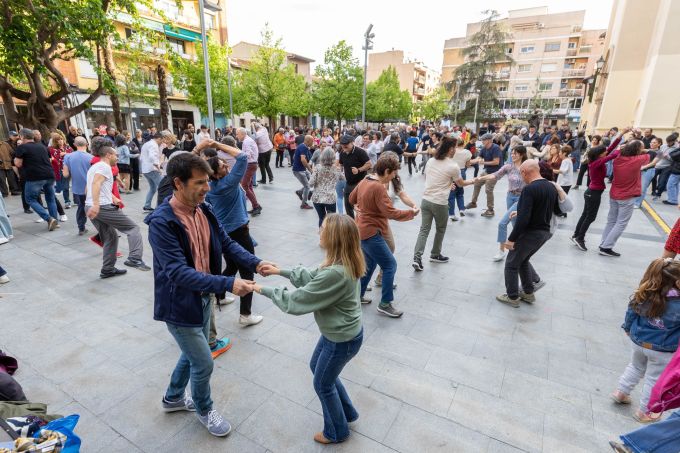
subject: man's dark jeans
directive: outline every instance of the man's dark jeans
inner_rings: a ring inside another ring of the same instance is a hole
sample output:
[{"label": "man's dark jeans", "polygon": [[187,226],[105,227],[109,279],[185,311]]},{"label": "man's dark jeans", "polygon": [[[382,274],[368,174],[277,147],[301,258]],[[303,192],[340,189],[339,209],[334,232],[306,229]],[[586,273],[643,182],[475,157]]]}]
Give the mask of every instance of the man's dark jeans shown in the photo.
[{"label": "man's dark jeans", "polygon": [[534,277],[536,274],[529,260],[542,246],[551,236],[550,231],[538,230],[529,230],[521,235],[516,241],[514,245],[514,249],[509,252],[505,265],[505,283],[507,295],[512,298],[517,298],[519,294],[518,275],[521,280],[523,291],[528,294],[534,293]]},{"label": "man's dark jeans", "polygon": [[85,209],[85,205],[86,195],[74,194],[73,195],[74,201],[77,206],[76,216],[76,220],[79,232],[83,232],[85,229],[87,219]]}]

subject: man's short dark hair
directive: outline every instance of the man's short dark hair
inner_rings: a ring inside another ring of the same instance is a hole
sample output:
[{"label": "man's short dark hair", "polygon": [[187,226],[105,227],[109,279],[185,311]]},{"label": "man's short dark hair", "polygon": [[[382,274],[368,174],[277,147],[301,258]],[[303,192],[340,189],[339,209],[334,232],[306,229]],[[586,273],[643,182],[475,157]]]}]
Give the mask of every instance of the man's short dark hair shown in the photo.
[{"label": "man's short dark hair", "polygon": [[173,157],[168,163],[166,169],[167,175],[170,180],[173,181],[173,186],[176,190],[177,188],[174,184],[174,179],[179,178],[182,183],[186,183],[193,175],[193,169],[210,176],[214,173],[206,161],[200,157],[192,153],[184,153]]},{"label": "man's short dark hair", "polygon": [[33,130],[26,128],[22,128],[19,132],[20,137],[26,140],[32,140],[34,139],[34,135]]},{"label": "man's short dark hair", "polygon": [[103,147],[110,147],[111,141],[101,136],[97,136],[92,138],[90,148],[92,155],[98,156],[102,156],[101,151]]},{"label": "man's short dark hair", "polygon": [[97,155],[101,158],[102,158],[109,154],[116,154],[116,151],[113,147],[109,146],[103,146],[98,149],[98,151]]}]

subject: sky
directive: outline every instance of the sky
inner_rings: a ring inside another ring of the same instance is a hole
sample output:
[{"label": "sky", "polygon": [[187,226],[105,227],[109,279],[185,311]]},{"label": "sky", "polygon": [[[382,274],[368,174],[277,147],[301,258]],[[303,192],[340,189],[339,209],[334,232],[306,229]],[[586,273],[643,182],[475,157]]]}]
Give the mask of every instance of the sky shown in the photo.
[{"label": "sky", "polygon": [[431,68],[441,71],[443,44],[446,39],[464,36],[467,23],[483,20],[482,10],[495,9],[505,18],[508,10],[548,5],[549,13],[579,10],[586,10],[584,29],[607,29],[613,0],[486,0],[480,3],[449,0],[408,1],[400,0],[345,0],[341,1],[305,0],[277,1],[271,0],[226,0],[228,33],[231,46],[240,41],[256,43],[261,41],[260,34],[266,23],[282,41],[283,47],[288,51],[316,60],[316,64],[321,63],[326,49],[343,39],[353,46],[355,56],[363,63],[363,35],[371,22],[375,34],[373,51],[404,50],[407,55],[422,61]]}]

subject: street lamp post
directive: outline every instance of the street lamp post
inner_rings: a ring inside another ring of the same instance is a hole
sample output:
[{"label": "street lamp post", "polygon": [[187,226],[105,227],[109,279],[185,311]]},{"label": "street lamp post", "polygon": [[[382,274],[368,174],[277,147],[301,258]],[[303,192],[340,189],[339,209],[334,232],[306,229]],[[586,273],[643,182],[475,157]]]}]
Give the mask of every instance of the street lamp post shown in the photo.
[{"label": "street lamp post", "polygon": [[232,88],[231,64],[230,56],[231,49],[230,47],[228,50],[229,53],[227,58],[228,66],[228,86],[229,100],[230,116],[230,120],[232,128],[235,126],[234,116],[233,111]]},{"label": "street lamp post", "polygon": [[478,133],[477,119],[478,105],[479,97],[479,93],[477,93],[477,95],[475,99],[475,104],[474,117],[475,133]]},{"label": "street lamp post", "polygon": [[210,134],[213,139],[215,138],[215,124],[213,108],[209,64],[209,60],[207,44],[206,25],[204,7],[204,0],[198,0],[200,20],[201,35],[204,67],[204,75],[206,86],[206,97],[209,121]]},{"label": "street lamp post", "polygon": [[460,86],[460,78],[456,79],[456,89],[455,98],[454,123],[454,127],[457,123],[457,118],[458,110],[460,106],[459,96]]},{"label": "street lamp post", "polygon": [[365,52],[364,67],[363,94],[362,101],[362,127],[366,127],[366,98],[367,76],[367,56],[368,50],[373,49],[373,43],[372,39],[374,38],[375,34],[371,32],[373,25],[374,24],[370,24],[364,35],[365,42],[362,48]]}]

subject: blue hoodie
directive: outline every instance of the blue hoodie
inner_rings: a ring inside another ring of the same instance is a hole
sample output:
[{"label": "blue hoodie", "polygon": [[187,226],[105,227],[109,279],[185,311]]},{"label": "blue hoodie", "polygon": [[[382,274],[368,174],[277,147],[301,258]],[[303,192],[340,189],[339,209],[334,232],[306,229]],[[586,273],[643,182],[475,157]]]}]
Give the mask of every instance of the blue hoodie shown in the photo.
[{"label": "blue hoodie", "polygon": [[210,229],[210,274],[196,271],[189,239],[184,227],[173,211],[168,198],[144,219],[149,228],[148,239],[153,251],[154,292],[154,319],[184,327],[200,327],[204,324],[201,295],[205,294],[230,292],[233,288],[234,277],[221,276],[222,254],[253,271],[261,260],[248,252],[229,237],[219,223],[210,206],[205,203],[198,205],[207,218]]},{"label": "blue hoodie", "polygon": [[[676,352],[680,339],[680,295],[677,290],[672,290],[667,297],[666,311],[661,317],[655,318],[649,318],[638,313],[629,306],[622,327],[634,343],[645,348],[663,352]],[[644,314],[644,303],[641,310]]]},{"label": "blue hoodie", "polygon": [[230,233],[249,222],[244,191],[240,188],[240,183],[247,169],[247,155],[241,152],[236,158],[234,166],[226,176],[216,181],[210,181],[210,190],[206,196],[206,201],[210,203],[215,214],[220,223],[227,233]]}]

